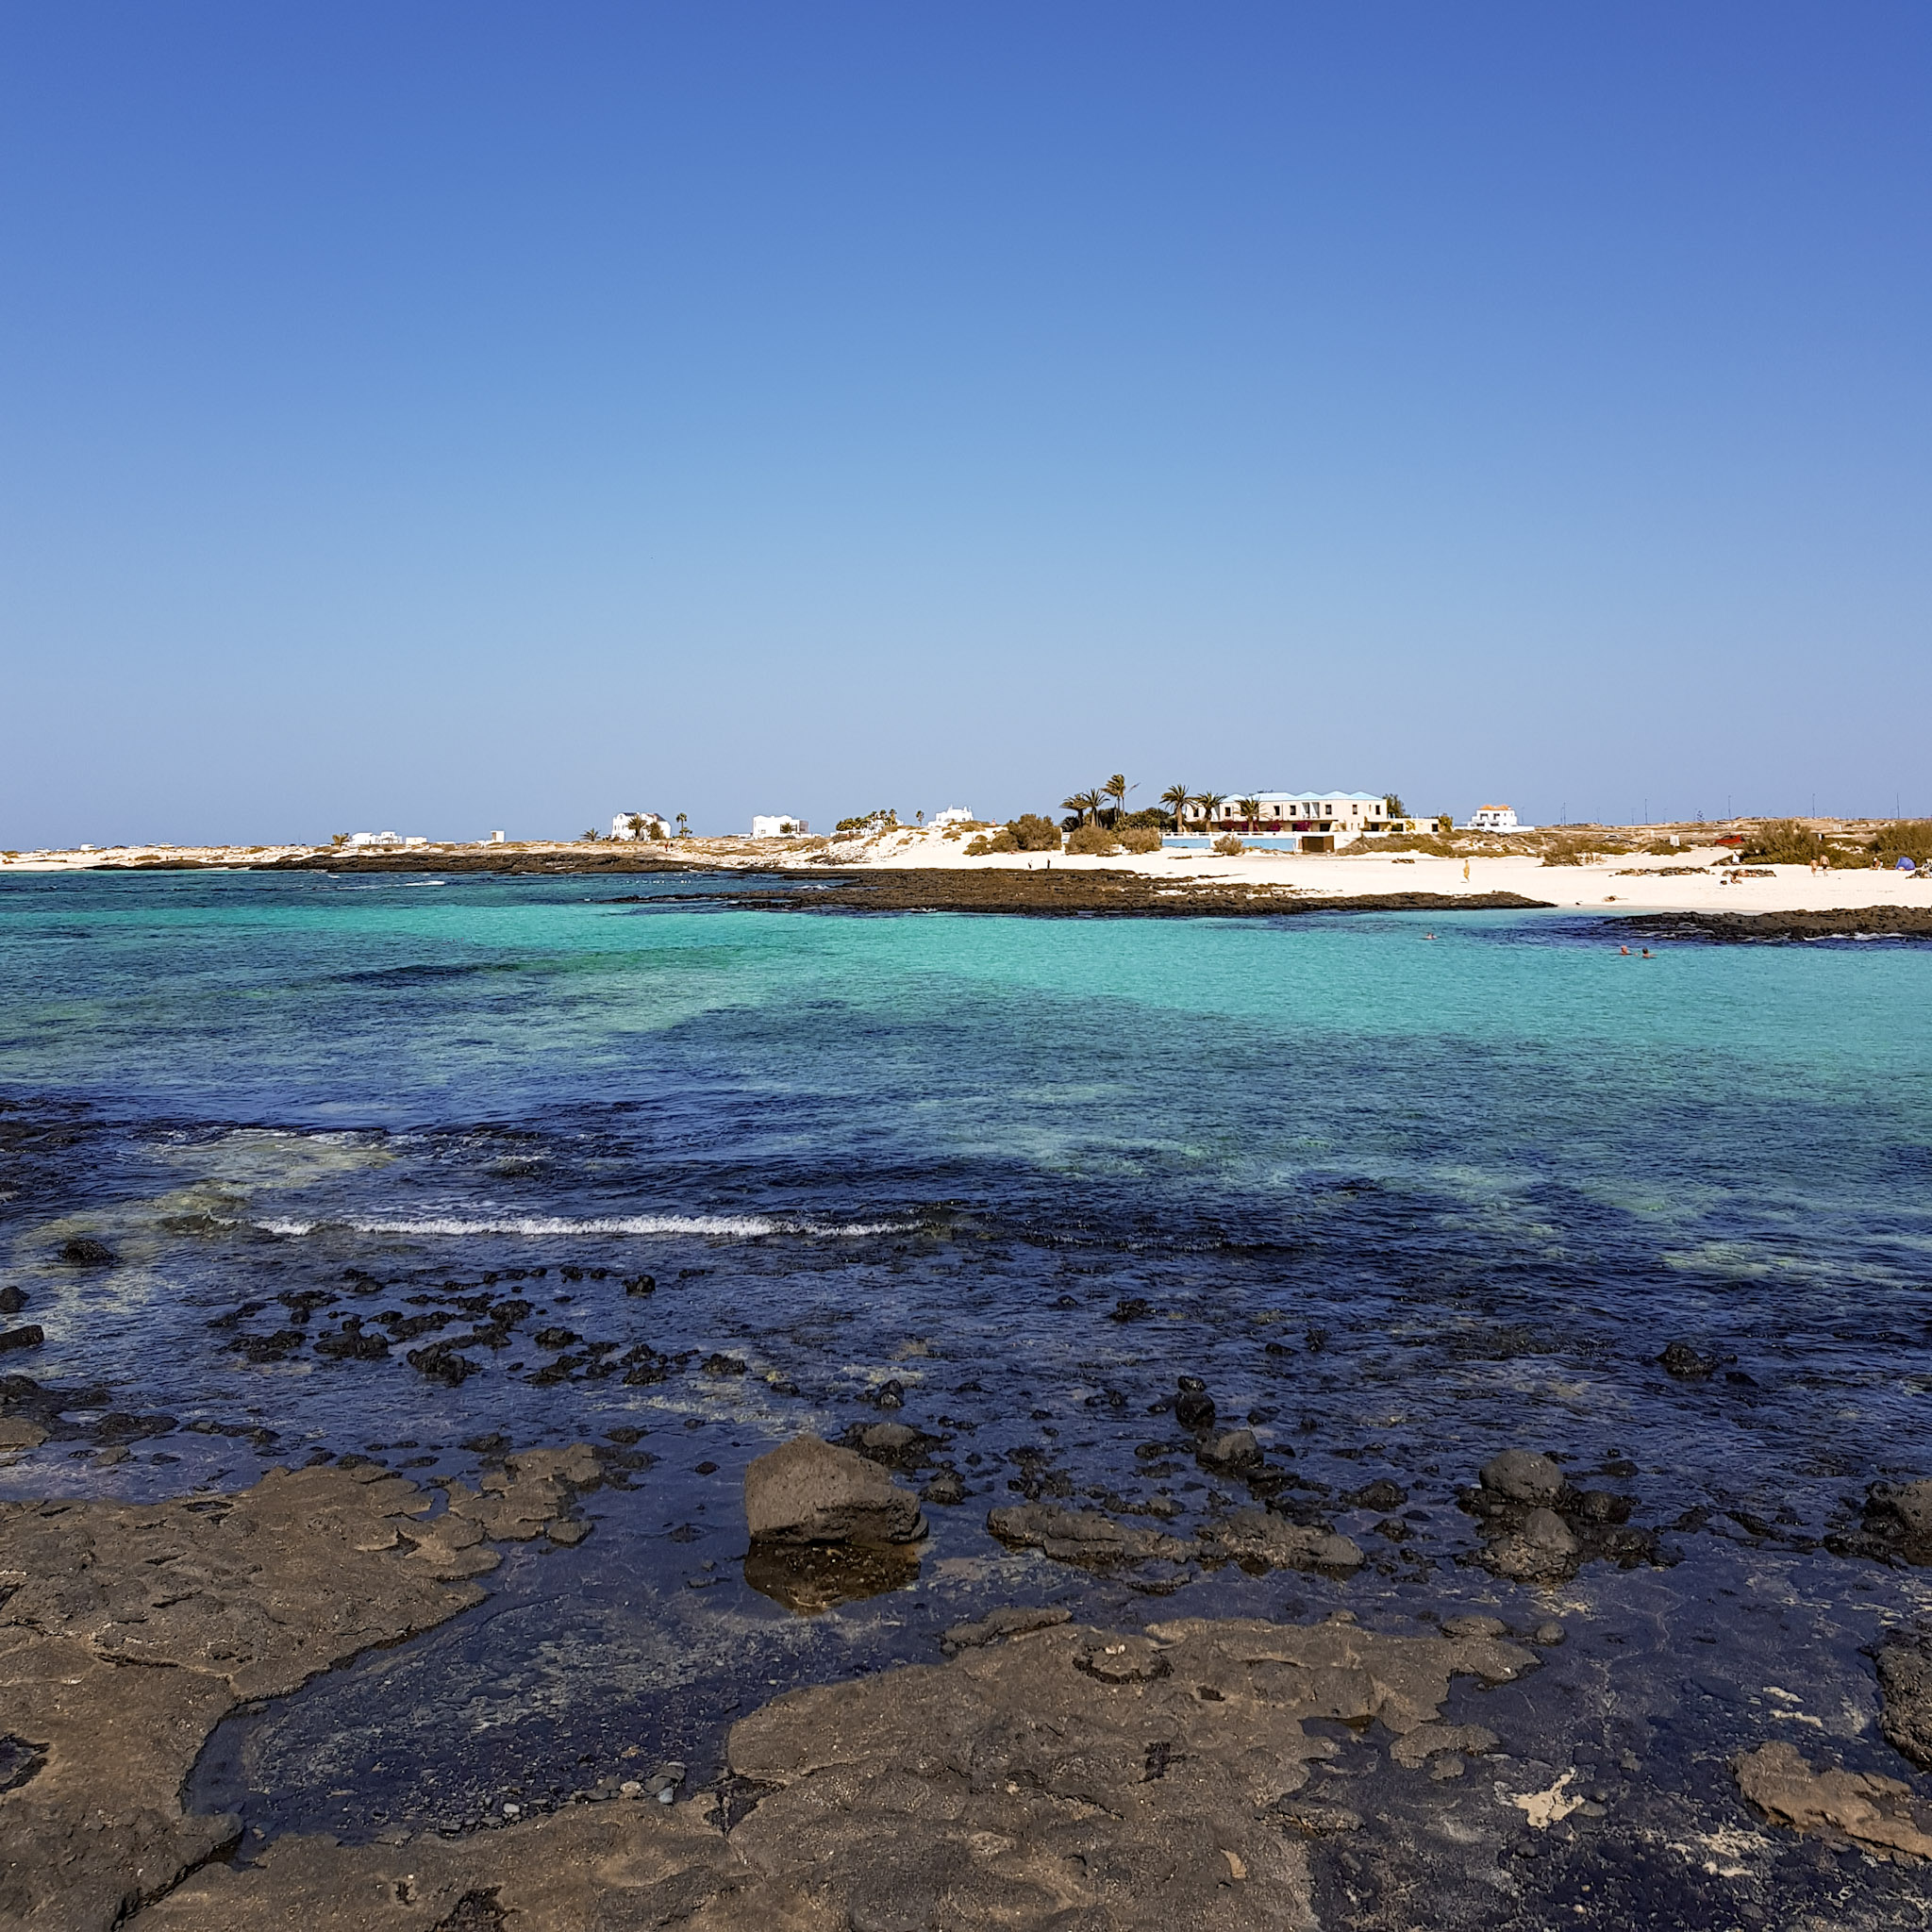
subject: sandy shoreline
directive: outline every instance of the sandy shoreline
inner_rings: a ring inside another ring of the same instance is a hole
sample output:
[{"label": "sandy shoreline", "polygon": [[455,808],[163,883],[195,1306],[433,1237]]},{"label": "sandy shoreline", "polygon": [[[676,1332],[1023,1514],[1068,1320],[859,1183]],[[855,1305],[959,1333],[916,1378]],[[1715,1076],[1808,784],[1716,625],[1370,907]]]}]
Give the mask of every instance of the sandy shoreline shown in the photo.
[{"label": "sandy shoreline", "polygon": [[1545,865],[1536,853],[1454,858],[1379,851],[1328,855],[1161,853],[1099,858],[1013,853],[968,859],[962,839],[903,828],[880,841],[833,843],[816,840],[691,839],[672,846],[570,842],[455,845],[354,854],[316,847],[150,847],[21,854],[0,865],[0,878],[11,873],[141,870],[320,870],[331,872],[620,875],[666,873],[753,871],[814,876],[904,873],[1133,876],[1183,896],[1220,899],[1233,890],[1339,902],[1418,895],[1433,909],[1508,896],[1558,909],[1622,914],[1700,913],[1732,915],[1932,911],[1932,878],[1874,868],[1814,872],[1797,865],[1739,867],[1719,846],[1688,846],[1669,858],[1614,854],[1578,865]]}]

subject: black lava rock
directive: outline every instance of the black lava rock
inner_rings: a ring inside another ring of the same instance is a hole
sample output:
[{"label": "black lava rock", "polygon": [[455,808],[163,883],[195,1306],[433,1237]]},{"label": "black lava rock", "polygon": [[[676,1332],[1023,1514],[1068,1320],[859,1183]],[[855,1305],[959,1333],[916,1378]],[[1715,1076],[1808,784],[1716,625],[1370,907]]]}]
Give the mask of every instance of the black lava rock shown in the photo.
[{"label": "black lava rock", "polygon": [[1715,1361],[1703,1356],[1690,1344],[1682,1341],[1674,1341],[1666,1345],[1657,1359],[1669,1374],[1681,1379],[1706,1379],[1713,1374],[1717,1365]]},{"label": "black lava rock", "polygon": [[63,1243],[59,1251],[59,1258],[70,1265],[85,1267],[103,1267],[115,1265],[118,1257],[107,1244],[91,1237],[73,1237]]},{"label": "black lava rock", "polygon": [[1216,1413],[1215,1403],[1205,1393],[1205,1384],[1198,1377],[1184,1375],[1179,1378],[1179,1391],[1174,1403],[1174,1413],[1177,1423],[1190,1429],[1202,1430],[1212,1426]]},{"label": "black lava rock", "polygon": [[26,1306],[27,1297],[25,1291],[16,1285],[8,1285],[0,1289],[0,1313],[10,1314],[18,1313]]},{"label": "black lava rock", "polygon": [[895,1377],[882,1385],[874,1397],[875,1405],[882,1409],[897,1409],[903,1407],[905,1393],[903,1385]]},{"label": "black lava rock", "polygon": [[1341,1500],[1350,1507],[1386,1512],[1401,1507],[1407,1499],[1407,1492],[1393,1482],[1385,1478],[1376,1480],[1358,1490],[1345,1494]]},{"label": "black lava rock", "polygon": [[44,1334],[41,1324],[25,1324],[19,1327],[0,1331],[0,1354],[36,1349],[43,1345]]}]

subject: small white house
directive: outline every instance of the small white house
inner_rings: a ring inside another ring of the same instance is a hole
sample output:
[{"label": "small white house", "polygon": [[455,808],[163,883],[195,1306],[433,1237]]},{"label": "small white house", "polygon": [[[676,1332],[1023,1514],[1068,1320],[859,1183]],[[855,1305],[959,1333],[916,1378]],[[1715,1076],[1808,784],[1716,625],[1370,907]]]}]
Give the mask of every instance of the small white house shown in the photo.
[{"label": "small white house", "polygon": [[391,830],[377,832],[358,832],[350,834],[345,841],[348,846],[356,848],[383,848],[402,846],[407,842],[403,836]]},{"label": "small white house", "polygon": [[974,824],[974,816],[969,808],[959,806],[946,808],[933,815],[928,822],[932,826],[942,826],[954,824]]},{"label": "small white house", "polygon": [[1512,808],[1507,805],[1483,805],[1474,812],[1463,829],[1477,831],[1511,832],[1535,830],[1533,826],[1520,824]]},{"label": "small white house", "polygon": [[791,816],[769,815],[754,815],[751,826],[751,836],[755,838],[775,838],[806,835],[808,831],[808,824],[805,819]]},{"label": "small white house", "polygon": [[610,835],[613,841],[627,841],[642,839],[661,840],[668,837],[668,825],[662,814],[651,811],[619,813],[612,819]]}]

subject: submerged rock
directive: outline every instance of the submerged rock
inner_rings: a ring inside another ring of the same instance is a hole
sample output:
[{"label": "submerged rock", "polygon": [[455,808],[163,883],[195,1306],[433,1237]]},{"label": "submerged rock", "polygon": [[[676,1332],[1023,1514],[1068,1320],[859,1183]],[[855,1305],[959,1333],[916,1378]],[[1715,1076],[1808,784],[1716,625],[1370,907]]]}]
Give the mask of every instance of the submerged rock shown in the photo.
[{"label": "submerged rock", "polygon": [[1703,1355],[1692,1345],[1680,1340],[1669,1342],[1656,1359],[1669,1374],[1681,1379],[1707,1379],[1714,1374],[1718,1364],[1714,1358]]},{"label": "submerged rock", "polygon": [[754,1543],[849,1543],[885,1546],[916,1542],[927,1532],[915,1497],[901,1488],[873,1460],[813,1437],[802,1437],[753,1460],[745,1473],[744,1498],[747,1525]]},{"label": "submerged rock", "polygon": [[754,1541],[743,1559],[743,1576],[748,1587],[799,1615],[817,1615],[844,1603],[889,1593],[917,1582],[921,1568],[920,1544],[851,1544]]},{"label": "submerged rock", "polygon": [[70,1265],[83,1267],[110,1267],[118,1264],[118,1257],[108,1245],[94,1237],[77,1236],[65,1241],[58,1252],[58,1259]]},{"label": "submerged rock", "polygon": [[1909,1786],[1900,1780],[1832,1768],[1816,1773],[1791,1743],[1769,1742],[1734,1759],[1731,1767],[1743,1796],[1772,1822],[1839,1841],[1851,1840],[1878,1855],[1918,1859],[1932,1858],[1932,1811],[1915,1802]]}]

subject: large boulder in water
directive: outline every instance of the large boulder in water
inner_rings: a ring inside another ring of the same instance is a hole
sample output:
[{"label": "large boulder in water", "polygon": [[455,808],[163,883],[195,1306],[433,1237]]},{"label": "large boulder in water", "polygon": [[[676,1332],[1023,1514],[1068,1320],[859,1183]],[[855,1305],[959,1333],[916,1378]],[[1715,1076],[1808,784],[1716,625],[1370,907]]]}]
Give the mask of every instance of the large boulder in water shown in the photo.
[{"label": "large boulder in water", "polygon": [[893,1482],[874,1461],[813,1437],[802,1437],[753,1460],[745,1474],[744,1499],[748,1529],[754,1543],[892,1545],[918,1541],[927,1531],[915,1496]]}]

